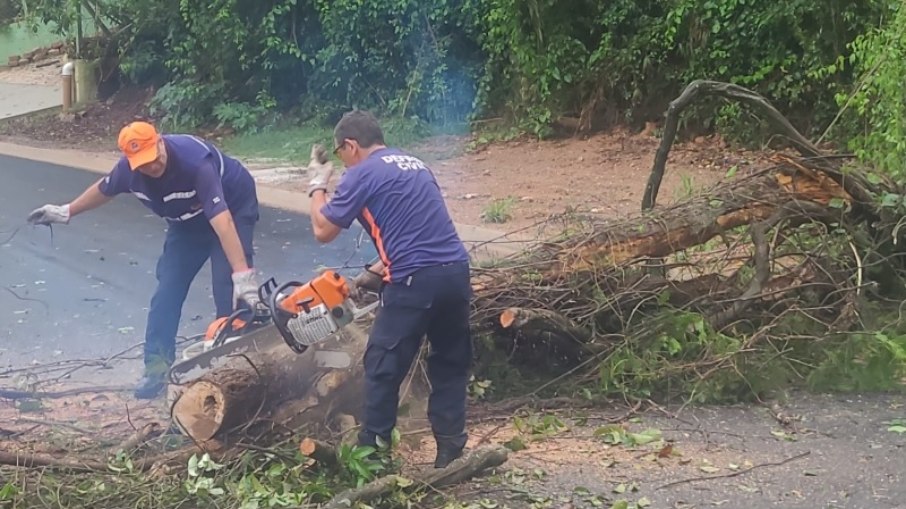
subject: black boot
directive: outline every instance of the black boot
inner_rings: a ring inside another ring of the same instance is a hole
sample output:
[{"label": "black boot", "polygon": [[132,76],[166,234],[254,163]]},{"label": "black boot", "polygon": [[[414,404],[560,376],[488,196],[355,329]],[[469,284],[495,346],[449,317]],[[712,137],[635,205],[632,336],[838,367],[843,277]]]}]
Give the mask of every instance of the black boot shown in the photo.
[{"label": "black boot", "polygon": [[463,434],[459,436],[435,436],[435,440],[437,444],[437,452],[434,464],[434,468],[444,468],[463,455],[463,451],[466,441],[466,436]]},{"label": "black boot", "polygon": [[442,448],[438,448],[438,449],[434,464],[434,468],[444,468],[454,461],[462,456],[463,451],[462,449]]},{"label": "black boot", "polygon": [[160,375],[146,375],[142,379],[134,392],[134,397],[137,399],[153,399],[162,394],[166,386],[164,377]]}]

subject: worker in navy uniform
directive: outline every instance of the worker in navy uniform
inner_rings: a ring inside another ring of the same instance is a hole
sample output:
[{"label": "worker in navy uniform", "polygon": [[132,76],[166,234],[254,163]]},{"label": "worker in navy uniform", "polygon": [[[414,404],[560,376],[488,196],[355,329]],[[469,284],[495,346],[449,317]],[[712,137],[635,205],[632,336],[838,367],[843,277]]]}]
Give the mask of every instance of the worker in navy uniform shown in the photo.
[{"label": "worker in navy uniform", "polygon": [[258,218],[258,202],[254,179],[244,166],[206,141],[191,135],[162,135],[148,122],[134,122],[121,129],[118,143],[123,155],[109,174],[90,186],[76,199],[65,205],[46,205],[32,212],[27,219],[33,224],[68,223],[72,217],[105,204],[118,194],[130,193],[169,224],[163,250],[156,267],[157,287],[150,302],[144,344],[144,375],[135,392],[136,398],[151,399],[164,392],[166,374],[175,359],[175,340],[183,305],[192,281],[206,261],[211,260],[213,294],[218,317],[229,316],[240,302],[252,307],[258,304],[257,284],[252,264],[253,255],[252,242],[254,228]]},{"label": "worker in navy uniform", "polygon": [[330,242],[357,220],[371,236],[381,261],[370,269],[382,273],[381,302],[364,356],[365,380],[365,404],[362,429],[358,438],[360,445],[378,445],[389,442],[396,423],[399,389],[426,334],[432,350],[427,360],[428,375],[432,390],[428,406],[428,415],[437,445],[436,468],[444,467],[461,455],[466,443],[465,420],[466,391],[472,351],[469,323],[471,294],[469,256],[455,229],[435,177],[424,162],[399,150],[385,146],[382,130],[374,116],[362,111],[353,111],[344,115],[334,129],[335,152],[346,168],[331,199],[327,201],[327,186],[333,170],[330,162],[320,163],[314,147],[309,168],[310,177],[311,217],[315,237],[321,242]]}]

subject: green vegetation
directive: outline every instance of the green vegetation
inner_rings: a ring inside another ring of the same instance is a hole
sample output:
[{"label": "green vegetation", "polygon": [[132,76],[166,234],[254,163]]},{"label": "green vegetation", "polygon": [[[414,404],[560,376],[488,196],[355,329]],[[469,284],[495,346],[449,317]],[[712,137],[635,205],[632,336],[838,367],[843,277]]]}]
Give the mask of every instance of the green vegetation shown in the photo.
[{"label": "green vegetation", "polygon": [[[378,111],[386,118],[412,119],[436,126],[464,125],[479,119],[501,119],[494,132],[526,132],[545,137],[562,115],[578,117],[582,129],[659,119],[668,101],[693,79],[703,78],[736,82],[767,96],[808,134],[822,134],[838,113],[838,97],[848,97],[859,83],[861,93],[850,105],[858,111],[872,93],[887,91],[881,81],[861,80],[864,74],[895,76],[895,68],[878,67],[867,53],[890,42],[896,34],[878,30],[879,25],[896,27],[898,0],[796,0],[764,3],[741,0],[671,0],[667,2],[620,0],[612,2],[533,0],[376,0],[371,2],[303,0],[161,0],[153,3],[124,0],[99,3],[99,21],[111,29],[112,45],[129,82],[161,85],[153,104],[173,124],[225,123],[243,132],[273,123],[275,111],[295,119],[335,120],[339,113],[356,105]],[[763,134],[744,108],[717,102],[700,107],[685,122],[687,131],[718,130],[752,141]],[[31,19],[51,22],[68,38],[76,34],[76,16],[53,0],[29,1]],[[856,122],[840,122],[833,138],[846,140]],[[890,53],[889,67],[903,61]],[[884,116],[877,106],[864,113]]]},{"label": "green vegetation", "polygon": [[47,45],[59,39],[59,37],[51,30],[46,27],[31,27],[23,23],[11,23],[10,25],[0,26],[0,64],[5,65],[10,56],[20,54],[41,46]]},{"label": "green vegetation", "polygon": [[[319,143],[332,148],[333,140],[332,127],[312,120],[300,123],[291,123],[285,120],[280,120],[273,125],[237,132],[234,136],[225,137],[221,143],[225,150],[242,158],[262,160],[273,159],[299,164],[307,164],[310,156],[309,151],[312,143]],[[438,130],[413,119],[390,119],[384,121],[383,125],[386,141],[395,146],[409,146],[433,134],[438,134]]]}]

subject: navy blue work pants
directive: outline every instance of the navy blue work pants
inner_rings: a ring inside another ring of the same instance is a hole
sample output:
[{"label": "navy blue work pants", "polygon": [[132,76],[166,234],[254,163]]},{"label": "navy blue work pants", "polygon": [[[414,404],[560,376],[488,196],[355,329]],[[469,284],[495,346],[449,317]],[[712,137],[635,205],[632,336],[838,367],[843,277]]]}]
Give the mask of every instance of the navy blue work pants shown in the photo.
[{"label": "navy blue work pants", "polygon": [[358,434],[360,445],[375,445],[377,436],[389,444],[391,433],[396,424],[400,388],[426,335],[432,349],[426,361],[431,391],[428,407],[428,416],[435,438],[453,447],[462,447],[466,444],[465,421],[466,392],[472,357],[472,347],[469,324],[471,291],[470,274],[468,262],[423,268],[402,282],[384,285],[381,294],[382,303],[373,325],[364,357],[365,379],[365,399],[362,431]]},{"label": "navy blue work pants", "polygon": [[[184,222],[171,222],[166,235],[163,251],[157,263],[156,274],[158,284],[151,300],[147,321],[144,350],[144,357],[146,374],[163,376],[175,359],[175,339],[180,321],[182,308],[192,282],[204,263],[211,258],[212,288],[217,317],[227,316],[232,313],[234,305],[233,296],[232,271],[218,237],[207,219],[203,215]],[[233,217],[249,266],[253,266],[253,253],[252,240],[257,217]]]}]

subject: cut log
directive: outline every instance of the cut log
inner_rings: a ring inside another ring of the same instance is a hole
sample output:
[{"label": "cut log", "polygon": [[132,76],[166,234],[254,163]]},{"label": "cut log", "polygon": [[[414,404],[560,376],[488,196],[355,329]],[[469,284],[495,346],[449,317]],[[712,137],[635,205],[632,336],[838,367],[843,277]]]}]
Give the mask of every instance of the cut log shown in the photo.
[{"label": "cut log", "polygon": [[313,459],[318,463],[325,466],[330,467],[336,466],[338,462],[336,449],[329,444],[310,437],[305,437],[300,443],[299,449],[302,454],[309,458]]},{"label": "cut log", "polygon": [[262,410],[261,406],[266,400],[265,389],[268,383],[251,369],[245,370],[233,368],[215,371],[186,389],[173,408],[174,419],[187,435],[198,441],[202,442],[212,439],[222,430],[248,423],[254,415]]},{"label": "cut log", "polygon": [[[348,408],[345,399],[353,399],[361,393],[361,364],[354,361],[362,356],[365,346],[364,336],[352,325],[343,330],[337,338],[312,347],[305,354],[297,355],[280,342],[261,342],[275,345],[271,351],[250,352],[231,359],[225,364],[203,375],[175,392],[171,413],[174,422],[185,434],[200,444],[215,438],[224,439],[236,431],[247,429],[253,422],[265,419],[282,426],[294,429],[307,422],[322,424],[333,413]],[[341,351],[349,355],[353,362],[349,367],[335,369],[319,366],[314,355],[316,351]],[[278,334],[274,328],[264,328],[254,334]],[[346,390],[346,386],[353,387],[358,391]]]},{"label": "cut log", "polygon": [[589,331],[582,329],[566,318],[552,310],[540,309],[510,308],[501,313],[500,318],[501,326],[506,329],[514,328],[529,331],[545,332],[565,336],[577,342],[586,342],[591,335]]}]

